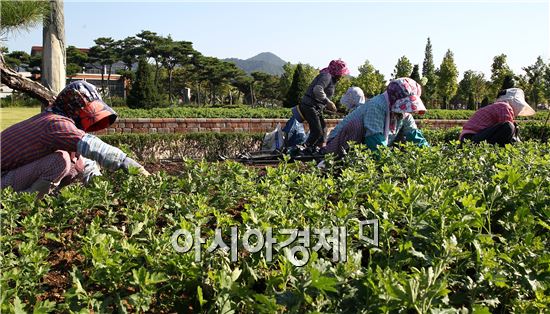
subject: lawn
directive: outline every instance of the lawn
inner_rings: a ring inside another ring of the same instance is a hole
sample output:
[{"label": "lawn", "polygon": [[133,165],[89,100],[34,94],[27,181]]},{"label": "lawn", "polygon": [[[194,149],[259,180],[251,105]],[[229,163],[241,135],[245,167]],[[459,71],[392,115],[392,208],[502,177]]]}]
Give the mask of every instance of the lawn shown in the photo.
[{"label": "lawn", "polygon": [[14,107],[12,108],[0,108],[0,130],[3,130],[12,125],[16,123],[31,117],[40,112],[40,107]]}]

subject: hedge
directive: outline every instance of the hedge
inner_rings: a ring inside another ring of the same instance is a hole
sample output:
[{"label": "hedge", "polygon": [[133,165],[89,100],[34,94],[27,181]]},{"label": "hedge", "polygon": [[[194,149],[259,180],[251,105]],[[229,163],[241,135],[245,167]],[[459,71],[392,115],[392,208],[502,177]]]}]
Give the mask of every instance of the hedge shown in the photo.
[{"label": "hedge", "polygon": [[[131,109],[124,107],[117,107],[116,110],[121,118],[281,118],[283,119],[291,117],[291,111],[287,108],[252,108],[248,107],[230,108],[196,107],[163,108],[143,109]],[[475,111],[471,110],[454,110],[432,109],[423,115],[415,115],[415,119],[469,119]],[[519,117],[519,119],[540,120],[546,120],[548,113],[547,111],[539,111],[535,116],[529,117]],[[326,118],[340,118],[346,115],[343,112],[336,114],[327,114]]]}]

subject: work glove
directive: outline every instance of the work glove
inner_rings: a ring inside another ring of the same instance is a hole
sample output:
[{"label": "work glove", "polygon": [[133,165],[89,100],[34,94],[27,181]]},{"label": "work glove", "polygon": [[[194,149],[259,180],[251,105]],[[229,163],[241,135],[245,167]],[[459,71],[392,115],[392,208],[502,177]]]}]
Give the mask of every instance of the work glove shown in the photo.
[{"label": "work glove", "polygon": [[326,111],[333,112],[337,112],[337,108],[335,104],[330,100],[328,100],[326,104],[326,107],[324,107],[328,110]]},{"label": "work glove", "polygon": [[151,175],[150,174],[144,167],[130,157],[126,157],[124,160],[123,164],[122,166],[125,171],[127,171],[131,168],[137,168],[139,173],[142,175],[147,176]]},{"label": "work glove", "polygon": [[90,183],[92,178],[96,176],[101,176],[101,172],[96,162],[90,159],[81,156],[80,159],[81,159],[84,166],[81,173],[82,175],[82,181],[86,186]]}]

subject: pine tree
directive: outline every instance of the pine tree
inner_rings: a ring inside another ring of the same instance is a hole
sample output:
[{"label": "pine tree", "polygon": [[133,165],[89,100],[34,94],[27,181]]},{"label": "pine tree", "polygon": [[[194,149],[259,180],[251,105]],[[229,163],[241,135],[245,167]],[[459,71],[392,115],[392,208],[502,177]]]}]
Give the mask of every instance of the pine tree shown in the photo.
[{"label": "pine tree", "polygon": [[427,81],[423,87],[422,93],[422,97],[429,108],[433,108],[436,99],[436,95],[437,77],[435,71],[435,67],[433,59],[432,47],[431,42],[429,37],[425,48],[425,57],[423,62],[422,75]]},{"label": "pine tree", "polygon": [[413,68],[412,73],[411,72],[410,78],[414,80],[418,83],[421,84],[421,79],[419,71],[419,65],[417,64],[415,64]]},{"label": "pine tree", "polygon": [[127,98],[127,105],[131,108],[148,108],[159,107],[161,104],[161,97],[160,97],[155,83],[152,69],[145,58],[140,58],[138,65],[135,82],[132,83],[132,87]]},{"label": "pine tree", "polygon": [[283,106],[288,108],[293,107],[300,104],[303,96],[306,91],[308,84],[307,80],[306,80],[302,64],[298,64],[294,73],[291,85],[287,93],[283,102]]}]

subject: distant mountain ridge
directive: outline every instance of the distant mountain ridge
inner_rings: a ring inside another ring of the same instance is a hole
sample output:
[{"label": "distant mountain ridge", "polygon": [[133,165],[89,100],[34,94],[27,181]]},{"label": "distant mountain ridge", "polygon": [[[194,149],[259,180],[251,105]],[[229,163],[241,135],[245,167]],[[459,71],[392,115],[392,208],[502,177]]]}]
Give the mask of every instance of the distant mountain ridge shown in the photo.
[{"label": "distant mountain ridge", "polygon": [[249,74],[256,71],[263,72],[274,75],[282,75],[284,71],[283,70],[283,65],[287,62],[282,59],[276,55],[270,52],[263,52],[248,59],[229,58],[223,59],[224,61],[231,62]]}]

